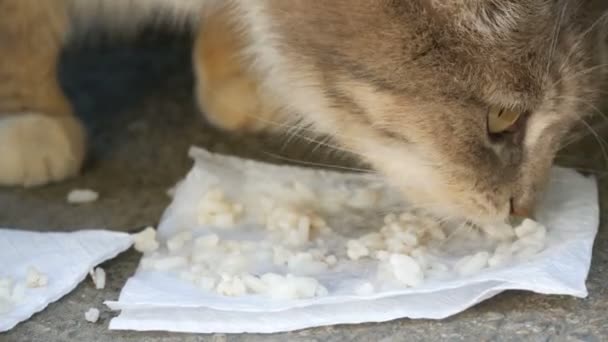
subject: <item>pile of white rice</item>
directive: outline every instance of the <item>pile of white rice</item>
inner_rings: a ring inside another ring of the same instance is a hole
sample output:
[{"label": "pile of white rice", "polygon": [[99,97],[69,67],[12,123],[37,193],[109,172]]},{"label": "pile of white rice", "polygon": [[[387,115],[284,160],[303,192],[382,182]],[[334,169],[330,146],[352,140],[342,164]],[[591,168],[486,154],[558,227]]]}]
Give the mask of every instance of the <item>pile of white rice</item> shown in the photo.
[{"label": "pile of white rice", "polygon": [[[421,286],[428,279],[440,279],[471,276],[487,268],[499,267],[512,261],[528,258],[542,250],[545,245],[546,229],[535,221],[525,220],[515,227],[508,225],[478,228],[468,226],[463,235],[472,230],[485,241],[485,249],[458,248],[452,238],[463,229],[448,229],[432,216],[419,211],[408,211],[386,215],[381,225],[356,238],[349,238],[337,233],[327,222],[324,213],[336,211],[344,207],[364,211],[373,211],[383,192],[376,188],[357,189],[349,195],[341,195],[317,200],[322,206],[332,205],[324,211],[319,209],[319,205],[306,206],[315,195],[313,191],[300,184],[290,186],[295,195],[310,200],[297,202],[264,196],[254,205],[249,207],[230,198],[218,187],[211,188],[201,197],[198,206],[198,224],[215,228],[202,231],[185,227],[178,233],[162,241],[157,240],[155,230],[150,227],[135,236],[135,248],[144,253],[141,265],[142,271],[169,272],[207,292],[225,296],[260,295],[278,299],[300,299],[326,295],[330,293],[321,280],[323,275],[341,270],[353,263],[367,262],[375,266],[375,280],[362,283],[356,290],[356,294],[372,294],[380,290],[378,285],[389,282],[405,287]],[[232,238],[229,231],[246,224],[247,213],[256,218],[254,229],[263,231],[265,239]],[[442,255],[443,247],[449,243],[452,250],[460,250],[461,254],[456,262],[446,262]],[[292,203],[283,206],[277,203]]]}]

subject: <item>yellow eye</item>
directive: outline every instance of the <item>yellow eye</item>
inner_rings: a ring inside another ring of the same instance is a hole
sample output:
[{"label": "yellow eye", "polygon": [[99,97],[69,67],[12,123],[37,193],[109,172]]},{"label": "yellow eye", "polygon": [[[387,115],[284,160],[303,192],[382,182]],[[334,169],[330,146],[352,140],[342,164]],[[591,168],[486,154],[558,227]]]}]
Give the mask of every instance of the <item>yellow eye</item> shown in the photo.
[{"label": "yellow eye", "polygon": [[504,108],[496,107],[491,107],[488,113],[488,130],[490,134],[498,134],[503,133],[507,131],[514,126],[514,125],[523,113],[512,110]]}]

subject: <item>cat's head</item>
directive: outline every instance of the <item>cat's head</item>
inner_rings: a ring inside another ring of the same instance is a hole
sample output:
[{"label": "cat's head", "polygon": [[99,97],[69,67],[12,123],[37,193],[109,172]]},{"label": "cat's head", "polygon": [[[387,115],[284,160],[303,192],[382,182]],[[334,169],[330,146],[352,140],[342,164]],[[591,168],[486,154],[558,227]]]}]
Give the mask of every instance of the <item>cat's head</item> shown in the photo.
[{"label": "cat's head", "polygon": [[314,1],[294,0],[242,1],[253,41],[252,48],[261,70],[268,75],[267,86],[295,111],[310,119],[320,130],[332,134],[345,148],[363,156],[416,204],[446,216],[466,218],[480,223],[506,219],[513,210],[523,212],[531,208],[544,187],[554,157],[565,135],[585,113],[591,112],[601,74],[599,45],[604,43],[600,8],[593,9],[593,1],[505,0],[395,0],[391,1],[351,0]]}]

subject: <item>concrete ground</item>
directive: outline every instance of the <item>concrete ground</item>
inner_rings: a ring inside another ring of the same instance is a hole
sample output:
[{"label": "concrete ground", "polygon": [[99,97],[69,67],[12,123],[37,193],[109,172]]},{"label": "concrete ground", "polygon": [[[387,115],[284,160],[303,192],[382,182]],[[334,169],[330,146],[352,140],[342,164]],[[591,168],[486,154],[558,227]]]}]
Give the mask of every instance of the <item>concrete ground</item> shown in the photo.
[{"label": "concrete ground", "polygon": [[[36,189],[0,189],[0,226],[44,230],[74,230],[84,228],[105,228],[127,231],[146,225],[154,225],[169,201],[164,192],[189,170],[191,165],[186,153],[189,146],[195,144],[215,151],[277,162],[282,162],[276,155],[302,160],[314,160],[327,163],[345,162],[318,152],[313,153],[314,147],[296,142],[285,143],[286,139],[279,136],[237,137],[219,133],[205,124],[196,111],[191,93],[192,81],[189,69],[189,46],[187,38],[173,43],[145,41],[134,44],[118,44],[92,49],[86,47],[68,52],[63,60],[63,81],[68,92],[75,102],[91,133],[91,156],[81,177],[63,183]],[[326,327],[276,335],[199,335],[108,331],[107,326],[113,314],[102,305],[103,300],[117,298],[120,289],[136,267],[139,255],[130,251],[103,265],[109,274],[108,285],[104,291],[96,291],[90,281],[85,281],[74,291],[6,334],[0,334],[0,342],[134,341],[423,341],[608,341],[608,232],[603,219],[588,281],[589,297],[585,299],[517,292],[504,293],[452,318],[440,321],[404,319],[386,323]],[[589,139],[562,155],[562,161],[599,175],[602,198],[608,185],[602,177],[606,168],[599,144],[594,139]],[[93,188],[101,193],[100,201],[90,205],[74,207],[65,203],[66,192],[75,187]],[[99,324],[84,322],[83,313],[92,305],[103,309]],[[602,201],[602,213],[606,213],[606,201]]]}]

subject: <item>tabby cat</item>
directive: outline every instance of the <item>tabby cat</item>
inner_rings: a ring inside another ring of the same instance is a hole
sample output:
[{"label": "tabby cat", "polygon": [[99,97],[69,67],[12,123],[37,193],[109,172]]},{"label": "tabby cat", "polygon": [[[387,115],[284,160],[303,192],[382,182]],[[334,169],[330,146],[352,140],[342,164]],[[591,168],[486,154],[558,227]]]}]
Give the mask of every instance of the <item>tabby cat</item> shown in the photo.
[{"label": "tabby cat", "polygon": [[85,154],[85,133],[57,81],[57,61],[60,50],[75,29],[87,25],[100,25],[124,31],[154,17],[163,16],[177,26],[188,24],[198,33],[193,58],[197,82],[195,92],[202,112],[215,126],[230,131],[252,131],[283,128],[302,121],[312,131],[331,135],[337,145],[363,158],[419,206],[428,208],[443,216],[465,218],[480,223],[504,220],[511,214],[529,215],[547,180],[548,171],[565,136],[589,111],[589,105],[599,100],[607,68],[607,0],[152,0],[0,0],[0,185],[35,186],[77,175]]}]

